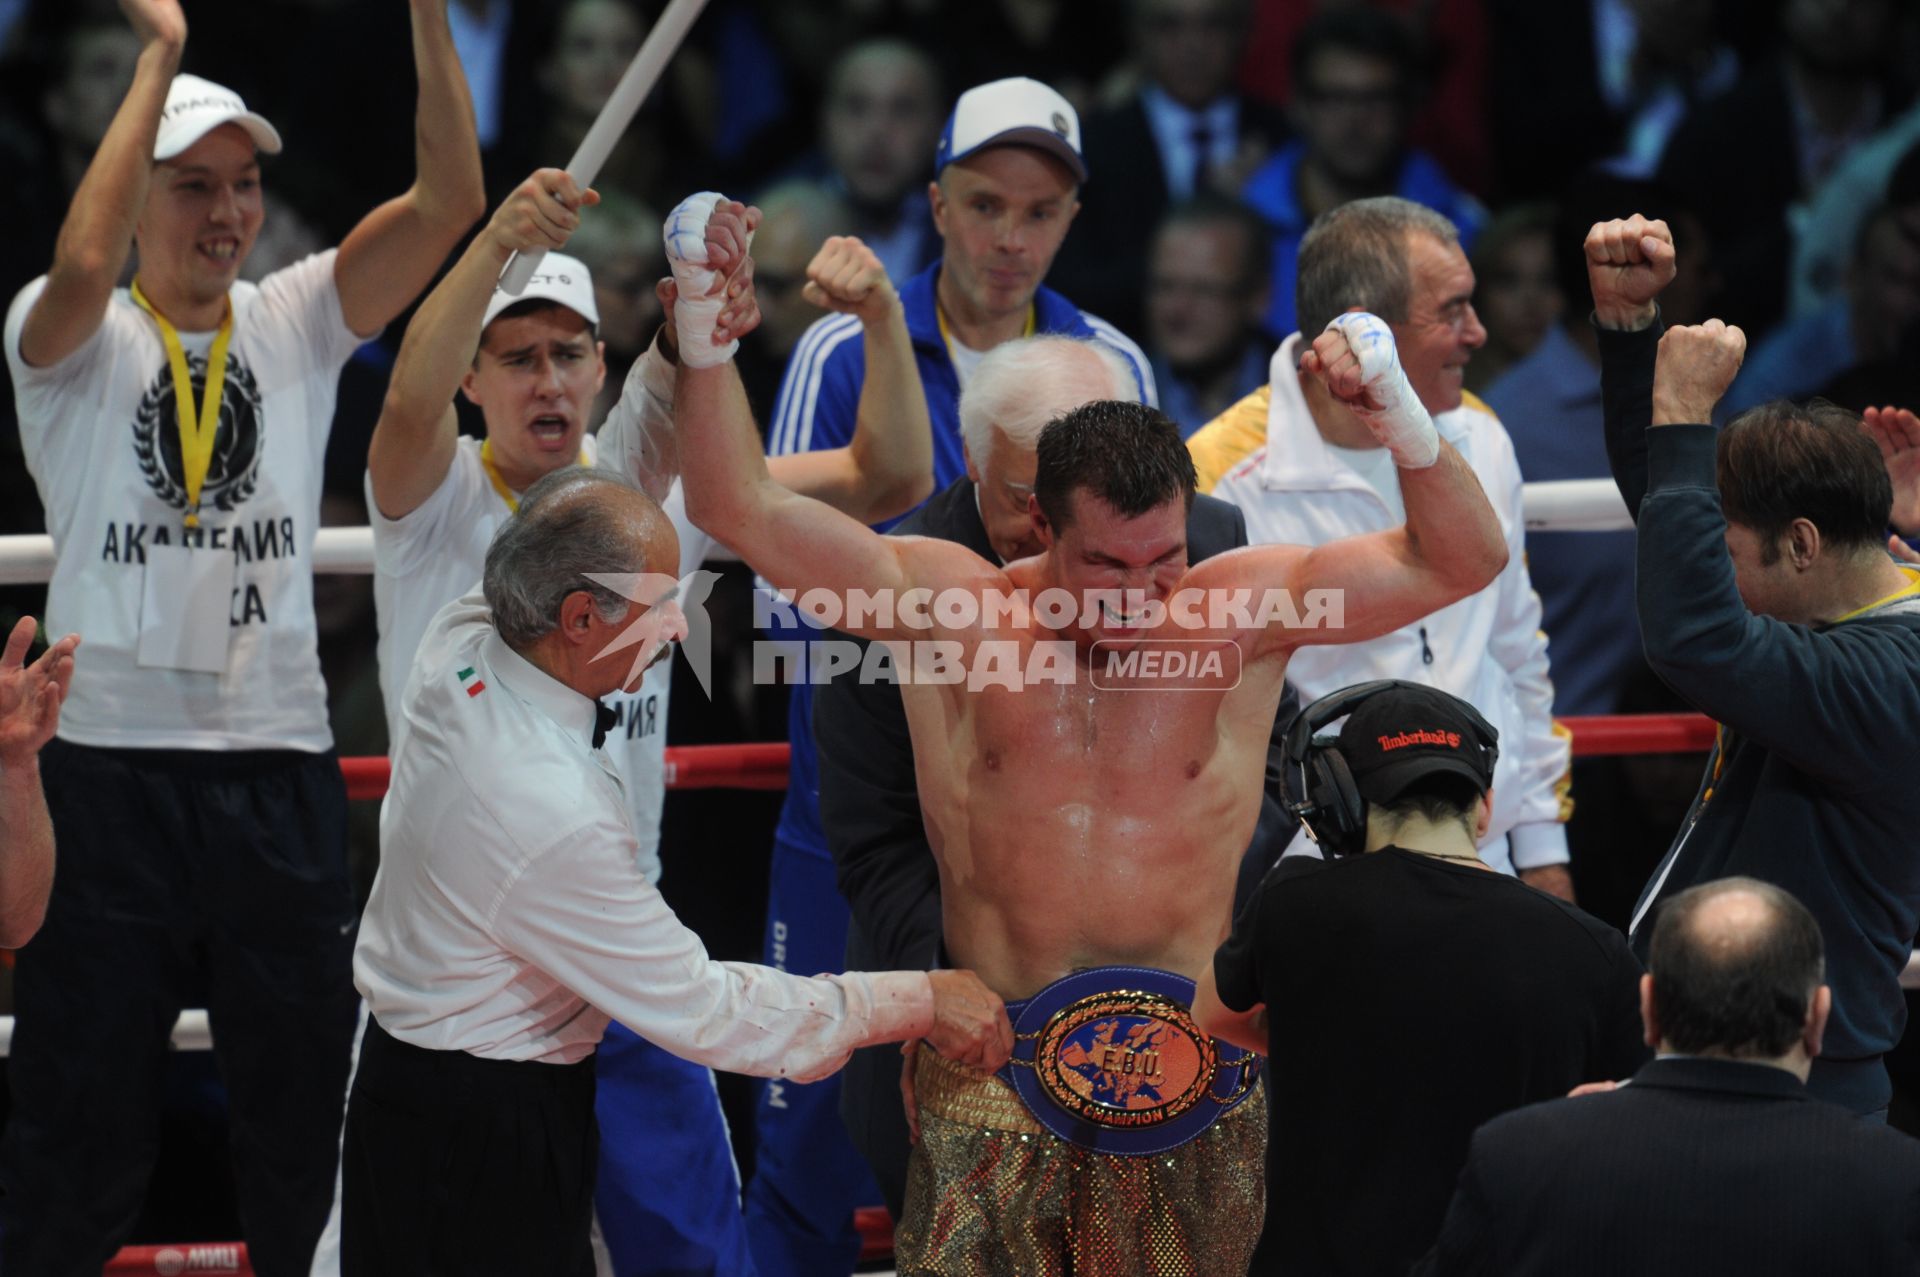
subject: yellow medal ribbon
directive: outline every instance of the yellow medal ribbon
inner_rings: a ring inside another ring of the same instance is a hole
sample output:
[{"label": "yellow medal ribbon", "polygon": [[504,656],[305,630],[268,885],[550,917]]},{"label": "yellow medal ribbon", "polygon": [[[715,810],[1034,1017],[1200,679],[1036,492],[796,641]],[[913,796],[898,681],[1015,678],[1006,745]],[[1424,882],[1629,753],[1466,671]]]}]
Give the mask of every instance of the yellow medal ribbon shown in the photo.
[{"label": "yellow medal ribbon", "polygon": [[[490,439],[483,441],[480,451],[480,460],[492,486],[511,511],[517,513],[519,501],[517,497],[501,475],[493,458]],[[582,466],[590,465],[586,453],[583,448],[577,463]]]},{"label": "yellow medal ribbon", "polygon": [[[936,316],[940,334],[948,350],[950,359],[958,367],[953,355],[955,340],[950,331],[948,321],[943,308],[936,301]],[[1024,329],[1021,335],[1022,339],[1034,336],[1036,329],[1037,311],[1035,306],[1030,303]]]},{"label": "yellow medal ribbon", "polygon": [[222,319],[208,357],[205,389],[197,414],[187,358],[176,328],[159,314],[142,291],[136,278],[131,287],[131,297],[158,325],[168,358],[176,399],[176,412],[188,506],[185,518],[186,527],[197,527],[200,496],[213,453],[224,387],[226,357],[233,329],[231,300],[225,300]]}]

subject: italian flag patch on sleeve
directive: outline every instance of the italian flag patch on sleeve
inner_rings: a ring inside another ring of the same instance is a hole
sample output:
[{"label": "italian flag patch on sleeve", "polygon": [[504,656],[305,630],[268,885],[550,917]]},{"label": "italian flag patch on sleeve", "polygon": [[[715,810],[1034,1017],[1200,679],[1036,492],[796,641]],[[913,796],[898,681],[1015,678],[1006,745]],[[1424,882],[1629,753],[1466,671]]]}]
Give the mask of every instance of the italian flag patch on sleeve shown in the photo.
[{"label": "italian flag patch on sleeve", "polygon": [[474,668],[468,667],[457,672],[457,676],[462,682],[469,697],[475,697],[485,690],[486,685],[483,680],[476,678]]}]

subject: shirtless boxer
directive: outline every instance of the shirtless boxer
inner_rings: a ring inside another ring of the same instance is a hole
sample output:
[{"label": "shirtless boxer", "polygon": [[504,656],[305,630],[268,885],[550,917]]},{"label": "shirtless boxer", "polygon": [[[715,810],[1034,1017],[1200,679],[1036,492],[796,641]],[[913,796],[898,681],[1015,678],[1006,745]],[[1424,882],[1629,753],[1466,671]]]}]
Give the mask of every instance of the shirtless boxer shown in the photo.
[{"label": "shirtless boxer", "polygon": [[[1302,361],[1383,440],[1399,464],[1408,522],[1403,527],[1314,547],[1256,546],[1186,566],[1185,521],[1195,479],[1177,428],[1153,408],[1102,401],[1071,412],[1043,432],[1030,515],[1042,553],[999,568],[953,542],[882,535],[771,482],[738,377],[730,367],[681,368],[677,392],[688,514],[788,595],[817,589],[841,602],[841,616],[808,606],[819,621],[890,643],[905,665],[915,643],[946,641],[964,668],[1046,672],[1022,685],[902,681],[925,817],[939,866],[950,963],[972,968],[1007,1000],[1021,1032],[1039,1032],[1027,1008],[1060,1006],[1010,1084],[920,1051],[913,1071],[921,1133],[896,1246],[901,1273],[1064,1272],[1098,1260],[1103,1270],[1214,1274],[1244,1270],[1262,1220],[1260,1104],[1250,1062],[1214,1074],[1216,1047],[1193,1028],[1174,972],[1201,971],[1228,928],[1236,864],[1257,817],[1268,740],[1288,658],[1298,644],[1354,641],[1378,635],[1484,587],[1507,560],[1497,521],[1470,470],[1436,434],[1401,372],[1386,325],[1368,315],[1340,317]],[[1115,685],[1108,651],[1146,650],[1170,640],[1224,658],[1225,674],[1173,688],[1136,671]],[[1259,625],[1214,605],[1231,596],[1312,600],[1320,589],[1344,594],[1327,626]],[[832,308],[857,309],[866,278],[810,271],[809,294]],[[1072,617],[1051,630],[1041,621],[1043,590],[1070,591]],[[891,613],[847,614],[854,592],[902,601]],[[740,245],[709,238],[710,267],[725,272]],[[1140,591],[1088,610],[1084,591]],[[972,623],[939,600],[981,603]],[[1033,1093],[1054,1064],[1048,1088],[1076,1111]],[[935,605],[919,611],[903,595],[930,590]],[[994,600],[1012,598],[1011,618],[994,619]],[[1104,995],[1076,1024],[1075,1003]]]}]

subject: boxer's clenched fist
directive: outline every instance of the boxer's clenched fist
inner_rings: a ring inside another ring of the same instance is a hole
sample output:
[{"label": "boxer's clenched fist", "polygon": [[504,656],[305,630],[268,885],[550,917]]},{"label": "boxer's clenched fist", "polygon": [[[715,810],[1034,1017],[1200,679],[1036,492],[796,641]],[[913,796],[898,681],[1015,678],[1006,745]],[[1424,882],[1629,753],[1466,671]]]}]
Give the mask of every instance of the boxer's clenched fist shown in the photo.
[{"label": "boxer's clenched fist", "polygon": [[599,195],[591,189],[581,190],[570,175],[561,169],[540,169],[521,183],[495,212],[485,231],[501,249],[513,253],[544,252],[562,249],[580,223],[579,210],[599,203]]},{"label": "boxer's clenched fist", "polygon": [[1302,357],[1301,368],[1321,378],[1331,395],[1354,412],[1403,468],[1418,469],[1431,465],[1439,456],[1439,441],[1431,417],[1416,395],[1401,366],[1391,328],[1380,318],[1363,312],[1349,312],[1336,317]]},{"label": "boxer's clenched fist", "polygon": [[897,294],[879,258],[859,238],[835,236],[826,240],[809,265],[803,295],[810,304],[836,312],[854,314],[867,324],[883,321],[898,303]]},{"label": "boxer's clenched fist", "polygon": [[692,367],[712,367],[733,358],[739,336],[758,323],[757,305],[747,293],[751,323],[739,314],[731,327],[722,326],[721,318],[751,285],[750,243],[761,217],[759,210],[710,191],[684,199],[670,214],[663,229],[665,249],[676,289],[672,311],[680,359]]},{"label": "boxer's clenched fist", "polygon": [[1671,328],[1662,336],[1658,350],[1652,401],[1652,425],[1710,423],[1713,410],[1738,372],[1746,350],[1746,337],[1738,327],[1728,326],[1716,318],[1701,325]]},{"label": "boxer's clenched fist", "polygon": [[1672,233],[1664,221],[1636,215],[1593,225],[1583,243],[1597,320],[1603,328],[1635,332],[1650,325],[1656,314],[1655,299],[1676,274],[1676,256]]},{"label": "boxer's clenched fist", "polygon": [[948,1059],[987,1071],[997,1070],[1010,1058],[1013,1046],[1013,1034],[1004,1004],[971,970],[939,970],[928,973],[933,990],[934,1023],[924,1039]]}]

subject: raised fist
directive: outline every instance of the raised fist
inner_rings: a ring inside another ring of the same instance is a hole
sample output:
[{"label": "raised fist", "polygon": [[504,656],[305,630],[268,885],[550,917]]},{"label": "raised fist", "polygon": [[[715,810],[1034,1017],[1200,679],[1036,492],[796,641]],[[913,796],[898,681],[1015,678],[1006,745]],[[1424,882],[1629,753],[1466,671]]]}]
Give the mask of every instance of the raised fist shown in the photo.
[{"label": "raised fist", "polygon": [[1349,312],[1336,317],[1302,357],[1301,368],[1321,378],[1333,397],[1350,408],[1393,455],[1396,464],[1406,468],[1425,468],[1438,458],[1439,442],[1431,417],[1413,390],[1400,363],[1392,330],[1381,318],[1363,312]]},{"label": "raised fist", "polygon": [[1593,225],[1583,243],[1596,316],[1602,328],[1635,332],[1650,325],[1656,314],[1655,299],[1676,274],[1676,254],[1672,236],[1666,222],[1637,215]]},{"label": "raised fist", "polygon": [[1712,318],[1701,325],[1670,328],[1662,337],[1658,348],[1652,402],[1652,425],[1710,423],[1715,407],[1738,373],[1746,351],[1746,339],[1742,330]]},{"label": "raised fist", "polygon": [[1863,414],[1863,426],[1879,447],[1888,471],[1893,490],[1892,525],[1904,536],[1920,536],[1920,418],[1911,410],[1888,407],[1868,407]]},{"label": "raised fist", "polygon": [[856,314],[865,324],[885,320],[898,301],[897,294],[883,266],[873,251],[857,238],[836,236],[827,239],[808,266],[803,296],[811,304],[834,312]]},{"label": "raised fist", "polygon": [[[674,208],[663,227],[664,244],[675,287],[671,308],[680,360],[691,367],[713,367],[732,358],[740,335],[758,323],[757,303],[751,301],[751,238],[760,221],[759,210],[712,192],[703,192],[687,198]],[[721,314],[746,293],[752,322],[722,329]]]},{"label": "raised fist", "polygon": [[538,170],[514,189],[490,220],[486,232],[502,248],[515,253],[555,251],[562,248],[580,224],[579,209],[599,203],[598,193],[590,189],[582,191],[566,171],[549,168]]}]

